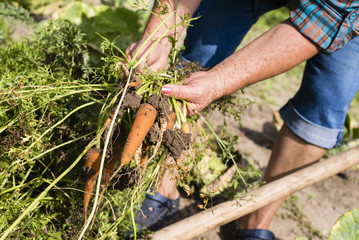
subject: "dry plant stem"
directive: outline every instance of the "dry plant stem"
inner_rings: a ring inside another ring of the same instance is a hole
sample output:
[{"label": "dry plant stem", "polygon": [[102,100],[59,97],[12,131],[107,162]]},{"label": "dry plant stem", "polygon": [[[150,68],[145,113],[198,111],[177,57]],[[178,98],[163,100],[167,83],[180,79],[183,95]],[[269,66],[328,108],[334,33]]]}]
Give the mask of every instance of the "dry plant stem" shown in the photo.
[{"label": "dry plant stem", "polygon": [[[107,149],[109,144],[110,137],[112,134],[108,134],[105,141],[103,151],[104,154],[102,156],[99,173],[97,184],[95,199],[91,213],[89,217],[85,223],[84,227],[80,234],[81,235],[77,238],[80,240],[84,235],[93,218],[96,211],[96,208],[99,197],[101,182],[103,169],[104,165],[104,161],[106,156]],[[124,97],[127,91],[131,76],[132,76],[132,68],[130,68],[130,73],[125,86],[120,100],[117,106],[109,128],[109,133],[111,133],[113,130],[114,125],[116,121],[121,106],[124,99]]]}]

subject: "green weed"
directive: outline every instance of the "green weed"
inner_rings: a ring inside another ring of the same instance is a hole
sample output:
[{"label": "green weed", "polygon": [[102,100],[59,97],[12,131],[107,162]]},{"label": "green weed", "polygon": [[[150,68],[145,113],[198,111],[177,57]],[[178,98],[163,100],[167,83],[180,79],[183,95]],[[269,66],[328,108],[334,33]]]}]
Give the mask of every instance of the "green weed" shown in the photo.
[{"label": "green weed", "polygon": [[303,212],[302,208],[299,206],[298,201],[298,197],[294,196],[289,196],[282,205],[281,207],[286,210],[287,210],[287,213],[280,214],[282,218],[289,218],[295,221],[299,224],[300,229],[301,229],[307,238],[311,239],[317,237],[321,239],[324,239],[324,237],[320,231],[314,226]]}]

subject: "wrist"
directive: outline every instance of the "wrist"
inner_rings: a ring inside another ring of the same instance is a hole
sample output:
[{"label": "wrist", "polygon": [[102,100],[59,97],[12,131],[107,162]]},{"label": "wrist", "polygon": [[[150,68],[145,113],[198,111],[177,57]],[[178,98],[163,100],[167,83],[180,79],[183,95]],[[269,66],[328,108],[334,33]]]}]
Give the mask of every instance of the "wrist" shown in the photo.
[{"label": "wrist", "polygon": [[163,36],[162,37],[163,32],[158,31],[153,35],[152,36],[151,35],[152,33],[152,31],[146,31],[146,29],[141,38],[141,41],[145,41],[145,40],[151,36],[150,40],[149,42],[152,43],[160,39],[158,43],[159,44],[162,46],[170,49],[172,47],[172,43],[170,42],[168,38],[173,35],[169,34],[169,33]]},{"label": "wrist", "polygon": [[226,95],[228,95],[228,93],[226,93],[226,89],[225,82],[223,77],[223,73],[221,67],[217,67],[217,66],[207,72],[209,75],[209,79],[212,79],[212,85],[213,83],[214,87],[216,90],[214,93],[214,100],[218,99]]}]

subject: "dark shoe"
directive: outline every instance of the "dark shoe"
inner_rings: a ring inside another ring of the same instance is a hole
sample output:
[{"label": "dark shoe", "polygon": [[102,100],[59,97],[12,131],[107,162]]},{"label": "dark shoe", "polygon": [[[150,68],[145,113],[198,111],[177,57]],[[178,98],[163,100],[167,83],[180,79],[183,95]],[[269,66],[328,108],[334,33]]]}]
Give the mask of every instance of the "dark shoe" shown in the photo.
[{"label": "dark shoe", "polygon": [[142,203],[142,205],[135,218],[136,224],[140,225],[140,229],[146,228],[153,231],[159,230],[162,227],[163,223],[173,217],[178,211],[179,207],[180,197],[174,200],[170,200],[157,192],[154,195],[146,194],[146,198]]},{"label": "dark shoe", "polygon": [[[170,200],[157,192],[153,195],[149,194],[145,194],[145,198],[140,209],[137,212],[135,219],[136,227],[136,231],[138,234],[145,229],[153,231],[159,230],[162,227],[163,223],[171,218],[178,212],[179,206],[180,197],[174,200]],[[126,239],[130,239],[134,235],[133,230],[125,232]]]},{"label": "dark shoe", "polygon": [[241,229],[236,226],[235,221],[233,221],[225,225],[221,226],[220,230],[224,240],[275,240],[275,236],[274,235],[271,231],[263,229]]},{"label": "dark shoe", "polygon": [[237,239],[240,240],[275,240],[275,236],[274,235],[271,231],[263,229],[240,229],[238,230],[237,231]]}]

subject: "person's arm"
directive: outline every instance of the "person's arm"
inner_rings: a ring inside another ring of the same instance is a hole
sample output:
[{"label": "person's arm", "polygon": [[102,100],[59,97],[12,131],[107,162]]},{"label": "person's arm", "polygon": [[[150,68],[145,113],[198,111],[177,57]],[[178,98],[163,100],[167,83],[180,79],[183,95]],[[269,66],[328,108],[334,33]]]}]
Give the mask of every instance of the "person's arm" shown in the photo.
[{"label": "person's arm", "polygon": [[305,37],[297,30],[289,20],[286,20],[271,29],[258,38],[217,65],[207,72],[198,72],[193,74],[188,78],[184,80],[184,85],[167,84],[161,89],[165,95],[181,99],[187,100],[195,110],[199,111],[206,107],[213,101],[223,96],[231,94],[247,86],[266,79],[286,71],[308,59],[318,53],[320,50],[315,43]]},{"label": "person's arm", "polygon": [[[129,59],[133,58],[135,53],[144,42],[147,37],[150,36],[166,17],[170,14],[172,14],[167,20],[159,29],[154,35],[151,39],[141,51],[141,53],[137,57],[138,60],[148,50],[152,43],[156,41],[166,30],[166,29],[175,25],[181,22],[185,14],[192,16],[195,11],[199,5],[201,0],[155,0],[154,4],[153,9],[154,14],[151,14],[144,31],[140,41],[132,44],[126,49],[126,54]],[[185,26],[180,25],[169,32],[156,46],[151,52],[147,58],[145,63],[143,63],[139,66],[143,67],[146,63],[151,69],[156,70],[165,68],[168,60],[168,56],[172,47],[172,43],[167,39],[170,37],[180,36],[185,28]],[[159,12],[163,9],[161,5],[165,5],[167,9],[167,13],[159,15]]]}]

